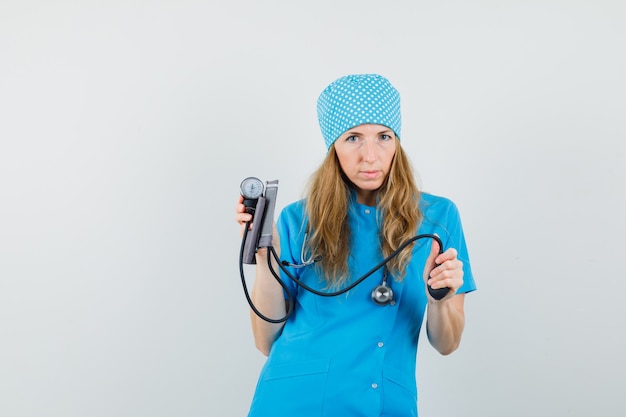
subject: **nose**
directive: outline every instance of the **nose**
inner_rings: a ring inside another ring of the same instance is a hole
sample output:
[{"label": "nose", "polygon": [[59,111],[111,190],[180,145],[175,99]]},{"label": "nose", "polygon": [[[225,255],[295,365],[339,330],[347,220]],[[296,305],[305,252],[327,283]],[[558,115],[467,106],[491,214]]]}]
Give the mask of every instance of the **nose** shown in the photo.
[{"label": "nose", "polygon": [[371,140],[365,140],[362,147],[362,152],[364,161],[368,162],[372,162],[375,161],[376,157],[375,141]]}]

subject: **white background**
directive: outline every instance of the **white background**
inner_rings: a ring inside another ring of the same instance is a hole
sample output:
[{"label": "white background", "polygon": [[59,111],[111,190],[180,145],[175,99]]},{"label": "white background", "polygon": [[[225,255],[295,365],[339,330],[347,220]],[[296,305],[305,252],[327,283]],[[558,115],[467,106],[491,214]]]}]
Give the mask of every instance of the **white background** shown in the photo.
[{"label": "white background", "polygon": [[467,325],[461,349],[442,358],[422,339],[418,359],[419,409],[423,416],[623,416],[626,373],[624,249],[626,198],[626,4],[621,0],[343,1],[136,1],[1,1],[0,19],[0,415],[8,417],[159,416],[245,416],[263,358],[253,346],[237,265],[239,230],[232,218],[241,180],[248,175],[280,180],[277,209],[300,197],[307,179],[326,153],[314,113],[317,96],[328,83],[345,74],[376,72],[388,77],[402,94],[403,140],[425,190],[454,199],[461,211],[479,290],[466,298]]}]

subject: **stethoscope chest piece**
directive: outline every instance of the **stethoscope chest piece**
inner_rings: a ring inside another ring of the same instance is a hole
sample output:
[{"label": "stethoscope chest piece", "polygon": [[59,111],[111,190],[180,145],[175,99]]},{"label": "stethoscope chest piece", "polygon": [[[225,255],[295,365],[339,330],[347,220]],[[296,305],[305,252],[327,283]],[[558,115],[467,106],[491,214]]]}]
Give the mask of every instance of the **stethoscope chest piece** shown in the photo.
[{"label": "stethoscope chest piece", "polygon": [[385,306],[389,304],[394,304],[393,297],[393,292],[391,288],[384,284],[378,286],[373,289],[371,294],[373,301],[377,304],[381,306]]},{"label": "stethoscope chest piece", "polygon": [[377,304],[381,306],[385,306],[390,304],[394,306],[395,302],[393,299],[393,292],[391,288],[387,284],[387,271],[386,268],[383,272],[383,280],[381,285],[375,287],[372,291],[371,296],[373,301]]}]

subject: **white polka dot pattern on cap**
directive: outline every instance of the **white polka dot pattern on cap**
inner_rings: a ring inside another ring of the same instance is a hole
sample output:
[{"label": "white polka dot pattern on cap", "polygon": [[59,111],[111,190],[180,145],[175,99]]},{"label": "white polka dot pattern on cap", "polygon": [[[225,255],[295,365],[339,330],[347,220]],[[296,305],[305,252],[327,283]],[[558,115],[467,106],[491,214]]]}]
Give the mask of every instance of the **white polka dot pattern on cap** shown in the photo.
[{"label": "white polka dot pattern on cap", "polygon": [[385,77],[375,74],[359,74],[343,76],[332,83],[319,95],[317,105],[318,121],[328,150],[332,146],[336,139],[349,129],[362,124],[379,124],[389,127],[400,138],[401,121],[400,104],[400,96],[398,92]]}]

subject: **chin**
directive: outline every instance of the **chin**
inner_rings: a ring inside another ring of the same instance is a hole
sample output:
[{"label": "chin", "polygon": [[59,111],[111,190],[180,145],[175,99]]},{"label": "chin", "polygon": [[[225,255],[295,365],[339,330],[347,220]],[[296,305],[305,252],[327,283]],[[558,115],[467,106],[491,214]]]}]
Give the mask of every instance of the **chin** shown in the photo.
[{"label": "chin", "polygon": [[355,184],[356,188],[366,192],[373,192],[379,190],[383,183],[379,184],[373,184],[369,183],[367,184]]},{"label": "chin", "polygon": [[358,186],[364,190],[370,191],[374,191],[379,189],[382,185],[384,181],[375,180],[377,181],[366,181],[361,183],[363,184],[358,184]]}]

